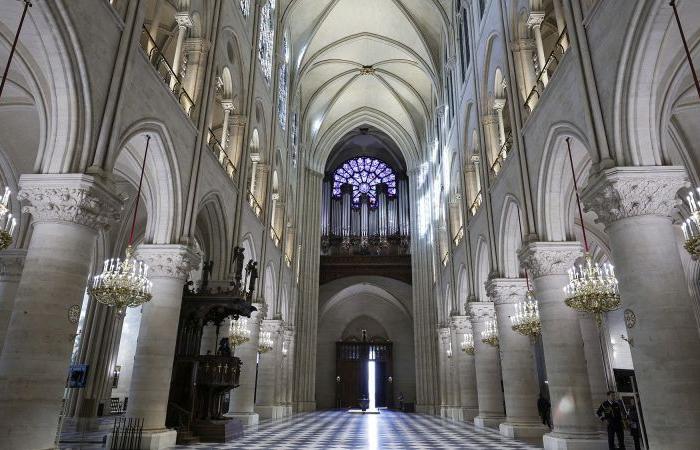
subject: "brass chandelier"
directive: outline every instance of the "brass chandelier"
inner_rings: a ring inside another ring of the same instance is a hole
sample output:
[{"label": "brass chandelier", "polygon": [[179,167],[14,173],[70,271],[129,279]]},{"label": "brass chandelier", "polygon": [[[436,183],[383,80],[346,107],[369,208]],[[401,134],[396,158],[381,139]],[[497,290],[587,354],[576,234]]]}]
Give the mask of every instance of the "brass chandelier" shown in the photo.
[{"label": "brass chandelier", "polygon": [[491,320],[486,323],[486,329],[481,332],[481,341],[491,346],[496,347],[499,345],[499,340],[496,320]]},{"label": "brass chandelier", "polygon": [[108,306],[117,308],[118,313],[123,313],[125,307],[137,307],[151,300],[152,296],[152,283],[148,277],[148,265],[134,257],[133,240],[137,214],[140,198],[147,154],[151,137],[146,135],[146,145],[138,188],[136,196],[130,235],[124,259],[112,258],[105,260],[102,273],[94,277],[92,286],[89,290],[90,294],[99,302]]},{"label": "brass chandelier", "polygon": [[9,202],[11,194],[9,187],[5,187],[4,195],[0,199],[0,222],[4,222],[0,229],[0,251],[8,248],[12,244],[14,230],[16,226],[16,220],[10,212],[9,214]]},{"label": "brass chandelier", "polygon": [[267,331],[262,331],[264,332],[260,332],[259,344],[258,345],[258,353],[263,354],[268,352],[272,350],[274,345],[271,335],[271,332]]},{"label": "brass chandelier", "polygon": [[248,319],[244,317],[240,317],[235,320],[231,320],[229,328],[229,343],[233,350],[238,346],[242,345],[250,340],[251,332],[248,326]]},{"label": "brass chandelier", "polygon": [[515,313],[510,317],[512,324],[512,330],[518,333],[529,337],[533,340],[537,338],[541,333],[541,321],[540,319],[538,305],[533,292],[529,287],[528,281],[528,289],[525,298],[514,305]]},{"label": "brass chandelier", "polygon": [[461,344],[461,351],[464,352],[469,355],[474,355],[475,353],[475,349],[474,344],[473,337],[471,332],[467,333],[465,333],[464,338],[464,339]]},{"label": "brass chandelier", "polygon": [[571,268],[568,272],[570,282],[563,288],[567,296],[565,301],[566,305],[578,311],[592,313],[599,327],[602,322],[602,317],[604,313],[618,309],[622,305],[618,289],[618,282],[615,276],[613,265],[606,263],[600,264],[593,261],[590,254],[578,191],[570,144],[570,140],[568,136],[566,140],[573,179],[574,189],[576,197],[584,244],[584,253],[585,263]]}]

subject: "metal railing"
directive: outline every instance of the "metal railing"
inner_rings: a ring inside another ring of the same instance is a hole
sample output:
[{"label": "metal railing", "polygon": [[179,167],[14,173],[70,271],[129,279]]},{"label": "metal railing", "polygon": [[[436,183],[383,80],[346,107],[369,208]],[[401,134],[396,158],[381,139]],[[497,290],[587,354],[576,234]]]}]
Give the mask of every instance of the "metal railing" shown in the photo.
[{"label": "metal railing", "polygon": [[456,248],[464,237],[464,228],[462,225],[454,237],[453,239],[453,243]]},{"label": "metal railing", "polygon": [[208,140],[209,146],[212,151],[217,159],[219,163],[231,180],[235,180],[238,172],[235,166],[227,155],[220,140],[214,134],[213,130],[209,129],[209,138]]},{"label": "metal railing", "polygon": [[528,112],[532,112],[544,92],[549,81],[544,81],[549,79],[557,69],[561,59],[568,49],[568,40],[566,27],[558,37],[554,48],[546,60],[538,75],[535,85],[532,89],[526,100],[524,105]]},{"label": "metal railing", "polygon": [[110,449],[115,450],[128,450],[141,448],[141,444],[144,419],[142,418],[131,418],[120,417],[115,418],[114,425],[112,432],[112,437],[110,443]]},{"label": "metal railing", "polygon": [[248,201],[251,207],[258,218],[262,218],[262,213],[263,211],[261,206],[255,197],[255,196],[252,192],[248,191]]},{"label": "metal railing", "polygon": [[482,191],[479,191],[475,197],[475,198],[470,207],[470,211],[472,215],[475,215],[482,203]]},{"label": "metal railing", "polygon": [[502,168],[508,155],[509,155],[512,148],[513,141],[512,132],[510,132],[506,137],[505,141],[501,146],[498,153],[496,158],[492,164],[490,168],[490,173],[492,177],[496,177]]},{"label": "metal railing", "polygon": [[144,25],[142,35],[146,38],[141,40],[141,45],[147,55],[148,59],[165,84],[176,98],[189,118],[195,105],[192,98],[184,88],[182,81],[178,75],[177,75],[152,37]]}]

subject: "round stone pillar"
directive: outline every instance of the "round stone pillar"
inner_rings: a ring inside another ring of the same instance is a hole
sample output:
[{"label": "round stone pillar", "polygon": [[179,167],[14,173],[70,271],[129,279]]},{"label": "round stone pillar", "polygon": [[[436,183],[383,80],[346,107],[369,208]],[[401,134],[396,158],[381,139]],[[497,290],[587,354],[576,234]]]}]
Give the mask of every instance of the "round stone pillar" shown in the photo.
[{"label": "round stone pillar", "polygon": [[542,326],[542,338],[552,410],[553,431],[543,436],[544,449],[570,449],[583,450],[607,448],[607,442],[603,441],[597,431],[597,426],[592,403],[583,342],[577,312],[564,304],[565,296],[563,289],[568,282],[567,271],[582,254],[579,242],[534,242],[522,248],[519,254],[520,261],[532,275],[535,295],[538,302]]},{"label": "round stone pillar", "polygon": [[5,334],[7,330],[15,302],[15,298],[27,252],[23,249],[8,249],[0,253],[0,355],[4,344]]},{"label": "round stone pillar", "polygon": [[473,419],[477,427],[487,427],[496,428],[505,420],[504,401],[499,352],[498,348],[482,342],[481,333],[486,330],[487,321],[495,320],[495,310],[493,302],[471,302],[467,304],[471,318],[475,350],[475,361],[479,415]]},{"label": "round stone pillar", "polygon": [[139,245],[135,255],[149,265],[149,275],[152,282],[152,299],[143,305],[142,313],[130,387],[129,404],[127,410],[128,417],[144,418],[142,445],[143,449],[157,449],[175,446],[176,432],[165,428],[167,409],[183,290],[183,286],[192,267],[197,267],[199,260],[198,255],[194,254],[191,248],[183,245]]},{"label": "round stone pillar", "polygon": [[586,209],[594,211],[602,222],[609,237],[628,329],[628,336],[650,448],[696,448],[700,439],[700,338],[684,271],[678,251],[677,237],[670,216],[676,203],[675,198],[679,189],[687,184],[685,168],[680,167],[616,167],[593,176],[583,198]]},{"label": "round stone pillar", "polygon": [[533,343],[530,338],[513,331],[510,318],[515,312],[515,304],[524,299],[527,292],[527,284],[525,279],[490,279],[486,284],[487,295],[494,301],[498,326],[500,351],[504,393],[507,417],[505,422],[500,424],[499,428],[501,434],[512,438],[531,437],[540,437],[549,430],[542,424],[537,407],[539,388],[536,376],[536,370],[533,352]]},{"label": "round stone pillar", "polygon": [[458,388],[458,400],[461,410],[462,420],[472,422],[478,414],[478,401],[476,383],[476,377],[474,355],[470,355],[461,350],[461,344],[464,340],[464,336],[472,333],[471,323],[468,316],[452,316],[453,352],[453,360],[455,361],[457,378],[459,383]]},{"label": "round stone pillar", "polygon": [[77,321],[72,321],[69,312],[73,306],[82,304],[94,253],[97,232],[118,216],[117,212],[121,202],[118,197],[90,176],[79,174],[58,175],[21,175],[18,198],[26,204],[22,211],[31,214],[33,225],[21,280],[17,288],[14,307],[6,335],[0,365],[0,428],[3,449],[28,450],[53,448],[70,359],[77,328]]},{"label": "round stone pillar", "polygon": [[281,374],[281,350],[282,342],[280,338],[280,333],[282,322],[281,320],[263,320],[261,326],[261,331],[270,332],[273,340],[273,349],[266,353],[260,354],[259,361],[257,391],[255,406],[255,410],[261,418],[266,419],[283,417],[276,399],[278,388],[277,382]]},{"label": "round stone pillar", "polygon": [[232,417],[241,420],[244,425],[256,425],[259,421],[259,415],[255,411],[255,404],[254,400],[255,394],[256,372],[258,353],[259,336],[261,320],[266,314],[265,305],[261,303],[254,303],[257,310],[253,312],[248,320],[248,327],[251,332],[249,341],[235,348],[234,356],[238,357],[241,361],[241,366],[239,386],[231,391],[230,397],[229,410],[225,417]]}]

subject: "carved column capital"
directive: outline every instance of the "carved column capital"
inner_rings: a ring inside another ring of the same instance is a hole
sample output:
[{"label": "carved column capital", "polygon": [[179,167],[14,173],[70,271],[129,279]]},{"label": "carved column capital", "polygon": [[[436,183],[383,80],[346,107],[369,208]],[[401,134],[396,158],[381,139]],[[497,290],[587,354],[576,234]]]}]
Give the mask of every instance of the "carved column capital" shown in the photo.
[{"label": "carved column capital", "polygon": [[450,328],[448,327],[440,327],[442,328],[438,328],[438,333],[443,345],[447,345],[447,344],[450,340]]},{"label": "carved column capital", "polygon": [[504,108],[506,103],[506,99],[504,98],[495,98],[493,101],[493,106],[496,111],[502,111]]},{"label": "carved column capital", "polygon": [[9,249],[4,251],[0,252],[0,281],[18,281],[20,280],[27,251],[23,249]]},{"label": "carved column capital", "polygon": [[497,305],[512,304],[519,302],[525,297],[527,290],[527,281],[523,278],[494,278],[487,281],[485,285],[488,297]]},{"label": "carved column capital", "polygon": [[534,51],[536,48],[535,43],[533,39],[519,39],[511,42],[511,47],[512,51],[516,52],[521,51]]},{"label": "carved column capital", "polygon": [[543,11],[531,11],[528,16],[527,21],[527,23],[528,27],[532,28],[536,27],[540,27],[545,17],[545,12]]},{"label": "carved column capital", "polygon": [[451,327],[454,332],[458,334],[467,334],[471,333],[472,328],[471,323],[469,316],[451,316]]},{"label": "carved column capital", "polygon": [[183,45],[183,50],[188,53],[191,52],[200,52],[205,55],[210,50],[211,44],[208,40],[201,38],[190,38],[186,39]]},{"label": "carved column capital", "polygon": [[[226,111],[232,112],[234,109],[234,104],[232,100],[222,100],[221,103],[222,108],[225,112]],[[229,123],[231,119],[229,116]]]},{"label": "carved column capital", "polygon": [[469,302],[467,306],[468,306],[469,313],[472,322],[483,322],[491,320],[495,320],[495,307],[493,302],[489,301],[479,301],[475,302]]},{"label": "carved column capital", "polygon": [[196,254],[192,247],[176,244],[145,244],[137,247],[135,255],[149,266],[149,276],[152,278],[173,278],[178,279],[184,282],[193,268],[198,266],[200,259],[200,255]]},{"label": "carved column capital", "polygon": [[83,225],[96,230],[107,229],[112,221],[119,220],[123,201],[116,194],[93,176],[82,174],[25,174],[20,177],[19,185],[20,189],[17,195],[18,200],[24,203],[22,212],[31,214],[33,222],[68,223]]},{"label": "carved column capital", "polygon": [[533,278],[537,278],[548,275],[559,275],[566,274],[568,270],[578,258],[582,256],[582,245],[578,242],[533,242],[523,247],[518,253],[519,260],[522,267],[526,268]]},{"label": "carved column capital", "polygon": [[670,217],[679,201],[676,197],[678,190],[689,185],[685,168],[678,166],[643,166],[641,167],[616,167],[602,171],[592,177],[582,196],[585,210],[595,212],[597,216],[596,222],[607,226],[621,219],[638,216],[649,215],[665,217]]},{"label": "carved column capital", "polygon": [[191,28],[193,25],[193,20],[189,12],[184,11],[186,12],[179,12],[175,14],[175,20],[179,27],[182,28]]},{"label": "carved column capital", "polygon": [[498,123],[498,116],[494,114],[487,114],[482,117],[482,125],[486,126],[493,125],[497,125]]}]

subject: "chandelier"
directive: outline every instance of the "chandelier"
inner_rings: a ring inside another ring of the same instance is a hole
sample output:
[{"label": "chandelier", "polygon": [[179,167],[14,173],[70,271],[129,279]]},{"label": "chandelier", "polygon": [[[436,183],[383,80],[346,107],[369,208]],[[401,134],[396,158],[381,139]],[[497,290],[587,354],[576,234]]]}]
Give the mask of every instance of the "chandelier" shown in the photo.
[{"label": "chandelier", "polygon": [[151,300],[152,296],[152,283],[148,277],[148,265],[134,257],[133,240],[137,214],[140,198],[147,154],[151,137],[146,135],[146,145],[138,188],[136,196],[130,235],[124,259],[112,258],[104,261],[103,272],[93,278],[93,284],[89,291],[92,296],[99,302],[108,306],[117,308],[117,312],[121,315],[126,307],[137,307]]},{"label": "chandelier", "polygon": [[471,333],[465,333],[464,338],[464,339],[461,344],[461,350],[467,354],[470,355],[474,355],[475,353],[475,349],[474,344],[473,337]]},{"label": "chandelier", "polygon": [[497,324],[496,320],[491,320],[486,323],[486,329],[481,332],[481,341],[484,343],[495,347],[499,345],[499,340],[498,335]]},{"label": "chandelier", "polygon": [[263,354],[268,352],[273,349],[273,341],[271,336],[271,332],[267,331],[262,331],[264,332],[260,332],[260,335],[258,347],[258,353]]},{"label": "chandelier", "polygon": [[239,317],[238,319],[230,321],[229,334],[229,344],[235,351],[235,347],[239,346],[250,340],[251,332],[248,327],[248,322],[247,318]]},{"label": "chandelier", "polygon": [[576,180],[569,137],[566,140],[573,179],[574,189],[576,197],[584,244],[584,253],[585,263],[572,267],[569,271],[569,284],[563,288],[567,296],[565,300],[566,305],[578,311],[592,313],[595,317],[596,322],[600,326],[602,322],[602,314],[617,309],[622,305],[618,289],[618,282],[615,276],[613,266],[608,263],[600,264],[593,261],[590,254]]},{"label": "chandelier", "polygon": [[16,224],[16,220],[10,212],[9,214],[9,201],[11,193],[10,188],[6,187],[3,195],[0,199],[0,222],[4,221],[4,224],[0,228],[0,251],[8,248],[11,244],[13,240],[13,234]]},{"label": "chandelier", "polygon": [[684,247],[693,257],[700,257],[700,188],[696,188],[698,192],[699,197],[696,201],[692,190],[686,198],[691,214],[689,218],[682,224],[682,228],[685,240]]},{"label": "chandelier", "polygon": [[541,334],[541,323],[537,301],[535,300],[533,291],[528,288],[525,299],[519,302],[514,305],[515,313],[510,317],[512,325],[512,330],[529,337],[534,340]]}]

